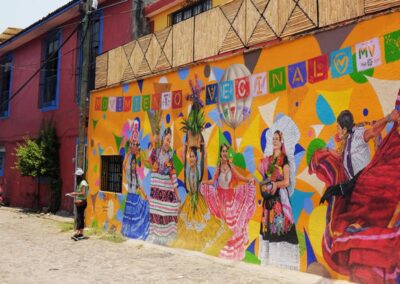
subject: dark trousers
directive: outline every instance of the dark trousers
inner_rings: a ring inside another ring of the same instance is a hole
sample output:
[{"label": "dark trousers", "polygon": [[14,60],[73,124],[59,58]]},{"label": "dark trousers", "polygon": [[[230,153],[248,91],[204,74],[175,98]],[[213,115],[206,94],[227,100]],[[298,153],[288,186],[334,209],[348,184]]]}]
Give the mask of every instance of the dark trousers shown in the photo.
[{"label": "dark trousers", "polygon": [[76,229],[79,230],[83,229],[84,227],[84,213],[87,206],[87,202],[86,201],[82,201],[80,204],[76,204],[77,215],[76,222]]}]

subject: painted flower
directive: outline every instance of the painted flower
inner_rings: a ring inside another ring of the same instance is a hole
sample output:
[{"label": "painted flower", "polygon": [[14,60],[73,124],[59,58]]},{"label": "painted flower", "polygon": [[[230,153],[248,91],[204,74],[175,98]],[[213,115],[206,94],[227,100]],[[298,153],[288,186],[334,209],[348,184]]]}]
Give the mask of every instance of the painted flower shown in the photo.
[{"label": "painted flower", "polygon": [[276,226],[272,223],[270,225],[271,232],[272,234],[276,234],[277,230]]},{"label": "painted flower", "polygon": [[280,202],[276,202],[274,206],[274,210],[276,213],[276,215],[281,215],[282,213],[282,207]]},{"label": "painted flower", "polygon": [[274,215],[275,215],[273,211],[269,214],[269,222],[271,225],[274,221]]},{"label": "painted flower", "polygon": [[265,208],[263,214],[262,219],[262,223],[265,224],[267,223],[267,216],[268,212]]},{"label": "painted flower", "polygon": [[158,163],[154,162],[156,163],[153,163],[152,167],[152,171],[154,172],[158,172]]},{"label": "painted flower", "polygon": [[288,232],[291,228],[293,224],[290,220],[289,218],[285,218],[284,221],[285,219],[285,232]]},{"label": "painted flower", "polygon": [[283,234],[285,232],[284,227],[284,215],[282,214],[283,215],[276,216],[275,221],[274,219],[274,223],[276,227],[278,235]]}]

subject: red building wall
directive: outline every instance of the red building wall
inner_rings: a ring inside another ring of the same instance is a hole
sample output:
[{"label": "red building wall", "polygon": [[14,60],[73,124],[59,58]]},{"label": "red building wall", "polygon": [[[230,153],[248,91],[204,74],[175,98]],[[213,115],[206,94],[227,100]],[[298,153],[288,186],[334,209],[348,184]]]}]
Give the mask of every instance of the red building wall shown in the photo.
[{"label": "red building wall", "polygon": [[102,53],[132,41],[132,1],[127,1],[117,5],[111,6],[112,5],[121,1],[119,0],[115,1],[111,1],[104,6],[109,6],[103,10],[103,18],[104,22],[103,29],[103,46]]},{"label": "red building wall", "polygon": [[[14,168],[15,160],[15,149],[18,143],[22,143],[24,137],[37,138],[42,121],[52,119],[55,123],[60,145],[60,173],[62,181],[61,210],[73,211],[73,204],[71,198],[65,197],[65,193],[73,191],[74,183],[74,162],[79,120],[79,109],[76,100],[76,91],[78,43],[76,33],[69,40],[61,49],[59,93],[58,109],[51,111],[41,111],[38,106],[39,86],[40,75],[36,75],[30,82],[10,103],[10,112],[8,118],[0,119],[0,145],[6,148],[4,174],[0,179],[0,184],[6,192],[9,202],[13,206],[27,207],[31,208],[36,206],[35,196],[38,189],[37,183],[30,177],[21,177],[18,171]],[[131,1],[115,4],[120,1],[106,1],[103,6],[108,6],[103,11],[102,52],[106,51],[131,41]],[[12,95],[22,86],[39,67],[41,58],[43,35],[12,51],[13,60],[12,89]],[[61,42],[64,42],[74,29],[76,25],[70,23],[75,23],[80,19],[75,19],[63,24]],[[49,198],[49,186],[41,183],[40,206],[46,206]],[[44,24],[38,28],[46,28]]]}]

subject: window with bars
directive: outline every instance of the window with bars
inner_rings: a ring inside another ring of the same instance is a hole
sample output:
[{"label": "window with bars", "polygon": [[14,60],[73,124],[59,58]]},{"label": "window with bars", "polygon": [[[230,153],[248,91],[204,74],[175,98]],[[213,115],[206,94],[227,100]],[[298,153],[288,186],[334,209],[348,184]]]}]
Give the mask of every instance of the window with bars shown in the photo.
[{"label": "window with bars", "polygon": [[3,57],[0,61],[0,118],[8,117],[9,113],[9,102],[11,94],[11,90],[12,70],[12,59],[11,55],[10,55]]},{"label": "window with bars", "polygon": [[173,25],[190,18],[195,16],[212,8],[212,0],[202,0],[204,1],[199,1],[193,5],[184,8],[169,15],[169,25]]},{"label": "window with bars", "polygon": [[60,56],[60,52],[59,47],[61,43],[61,32],[57,31],[46,37],[43,43],[42,58],[42,65],[44,62],[44,67],[41,72],[40,85],[39,103],[39,107],[43,110],[49,109],[57,109],[59,74]]},{"label": "window with bars", "polygon": [[112,156],[101,156],[101,190],[104,191],[120,193],[122,192],[122,165],[123,161],[122,157],[118,155]]}]

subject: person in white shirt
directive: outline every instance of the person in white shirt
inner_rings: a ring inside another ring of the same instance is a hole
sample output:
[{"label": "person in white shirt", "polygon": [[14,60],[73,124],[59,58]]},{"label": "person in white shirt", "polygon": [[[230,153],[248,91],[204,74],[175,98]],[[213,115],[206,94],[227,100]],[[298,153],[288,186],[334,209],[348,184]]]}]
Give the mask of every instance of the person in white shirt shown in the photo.
[{"label": "person in white shirt", "polygon": [[328,187],[321,199],[321,203],[330,199],[331,195],[349,195],[352,191],[359,175],[371,160],[371,155],[368,143],[371,139],[377,138],[388,123],[392,122],[396,122],[400,119],[398,110],[393,110],[390,114],[374,122],[370,128],[365,128],[363,124],[355,125],[352,113],[348,110],[344,110],[339,115],[337,119],[337,130],[336,139],[339,143],[338,153],[342,156],[344,169],[348,180],[342,184],[335,185]]},{"label": "person in white shirt", "polygon": [[85,217],[84,213],[87,206],[87,200],[88,188],[89,190],[88,184],[84,177],[84,172],[81,168],[77,168],[75,172],[75,173],[77,180],[77,185],[75,191],[69,194],[75,197],[74,203],[75,203],[77,215],[76,218],[76,233],[71,237],[74,238],[82,238],[83,236],[84,222]]}]

